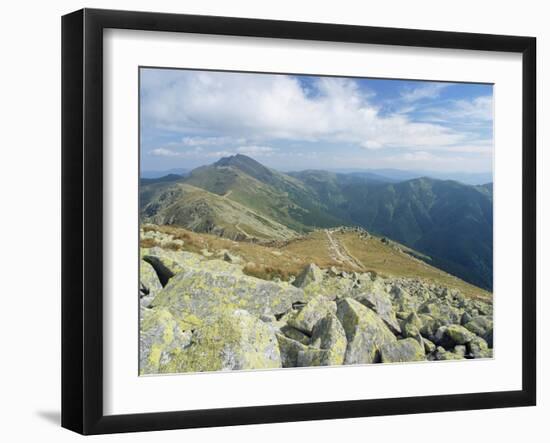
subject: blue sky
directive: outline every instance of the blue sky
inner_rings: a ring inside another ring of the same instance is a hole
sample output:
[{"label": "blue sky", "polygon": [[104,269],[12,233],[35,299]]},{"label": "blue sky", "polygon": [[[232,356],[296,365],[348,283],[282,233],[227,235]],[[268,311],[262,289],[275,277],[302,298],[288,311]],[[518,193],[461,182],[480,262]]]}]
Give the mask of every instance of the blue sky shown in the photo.
[{"label": "blue sky", "polygon": [[445,172],[492,172],[493,132],[493,85],[379,79],[239,73],[148,68],[141,68],[140,76],[141,146],[141,170],[189,169],[214,162],[222,157],[238,153],[248,155],[266,165],[283,171],[307,169],[369,169],[388,168]]}]

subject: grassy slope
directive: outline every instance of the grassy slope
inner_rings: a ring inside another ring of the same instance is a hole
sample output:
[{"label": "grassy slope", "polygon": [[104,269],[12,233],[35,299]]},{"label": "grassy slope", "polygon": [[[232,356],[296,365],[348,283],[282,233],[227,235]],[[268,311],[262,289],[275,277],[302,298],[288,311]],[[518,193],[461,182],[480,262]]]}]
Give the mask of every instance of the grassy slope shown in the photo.
[{"label": "grassy slope", "polygon": [[255,210],[292,229],[301,232],[308,232],[312,226],[326,227],[340,225],[342,221],[327,212],[327,208],[319,202],[316,195],[297,179],[263,167],[253,176],[233,166],[211,166],[196,169],[185,181],[188,183],[235,201]]},{"label": "grassy slope", "polygon": [[482,187],[467,186],[456,182],[434,180],[422,178],[395,184],[372,184],[356,185],[343,189],[348,201],[347,212],[354,223],[380,235],[384,235],[434,257],[434,264],[454,274],[468,279],[477,285],[492,288],[492,199],[488,190]]},{"label": "grassy slope", "polygon": [[350,253],[370,270],[374,271],[381,275],[393,277],[419,278],[459,290],[469,297],[487,299],[492,297],[491,293],[479,288],[443,271],[394,248],[383,243],[376,237],[358,240],[355,234],[346,233],[336,235]]},{"label": "grassy slope", "polygon": [[[232,238],[239,236],[245,236],[263,239],[287,239],[295,237],[296,233],[287,227],[276,222],[239,203],[196,187],[183,183],[177,183],[165,188],[155,184],[156,201],[152,206],[145,205],[142,209],[142,213],[145,219],[157,223],[179,225],[195,231],[210,232],[215,229],[216,234]],[[146,186],[143,192],[150,192]]]},{"label": "grassy slope", "polygon": [[[468,186],[455,182],[422,178],[398,183],[384,183],[353,174],[336,174],[324,171],[304,171],[288,175],[272,170],[245,156],[236,156],[222,159],[214,164],[198,168],[180,181],[210,192],[210,197],[189,202],[184,199],[163,212],[170,217],[144,220],[183,226],[197,231],[214,232],[213,225],[233,239],[236,231],[243,230],[250,235],[263,239],[269,238],[271,228],[265,226],[284,225],[290,231],[306,233],[316,228],[344,225],[361,226],[379,235],[385,235],[432,257],[431,264],[488,289],[492,289],[492,185]],[[151,201],[153,206],[166,204],[159,196],[163,190],[168,190],[174,183],[155,183],[142,186],[142,201]],[[238,217],[232,217],[235,212],[232,202],[249,208],[249,221],[241,222]],[[206,208],[214,214],[203,213],[201,219],[188,220],[190,214],[198,215]],[[289,238],[286,234],[277,233],[273,239]],[[225,198],[227,205],[213,197]]]},{"label": "grassy slope", "polygon": [[[277,277],[285,280],[300,273],[307,264],[314,263],[324,269],[334,266],[340,270],[351,272],[358,270],[347,264],[340,263],[333,259],[329,251],[328,239],[324,231],[316,231],[298,239],[266,245],[234,241],[207,234],[200,234],[170,226],[146,228],[156,230],[169,234],[184,241],[183,250],[198,253],[205,249],[213,253],[212,258],[220,258],[216,253],[226,250],[242,259],[245,273],[261,278],[270,279]],[[482,289],[478,288],[410,256],[383,242],[377,237],[363,239],[354,233],[337,233],[333,234],[348,252],[363,265],[365,271],[373,271],[383,276],[394,277],[420,278],[439,284],[458,289],[468,297],[490,299],[492,295]],[[145,240],[141,246],[148,247],[155,245],[149,240]]]}]

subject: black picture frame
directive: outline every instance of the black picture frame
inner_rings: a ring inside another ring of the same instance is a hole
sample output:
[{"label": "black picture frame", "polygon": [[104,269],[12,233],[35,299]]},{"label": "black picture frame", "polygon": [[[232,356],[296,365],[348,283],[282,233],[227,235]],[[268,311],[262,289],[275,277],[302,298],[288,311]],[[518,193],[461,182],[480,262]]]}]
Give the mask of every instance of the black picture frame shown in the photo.
[{"label": "black picture frame", "polygon": [[[326,419],[526,406],[536,405],[536,38],[525,37],[417,30],[191,15],[83,9],[64,16],[62,20],[62,426],[82,434],[95,434]],[[512,391],[331,402],[119,415],[103,415],[103,301],[102,297],[103,235],[103,165],[103,87],[103,31],[109,28],[308,40],[508,52],[522,54],[523,75],[522,120],[523,189],[522,326],[522,390]]]}]

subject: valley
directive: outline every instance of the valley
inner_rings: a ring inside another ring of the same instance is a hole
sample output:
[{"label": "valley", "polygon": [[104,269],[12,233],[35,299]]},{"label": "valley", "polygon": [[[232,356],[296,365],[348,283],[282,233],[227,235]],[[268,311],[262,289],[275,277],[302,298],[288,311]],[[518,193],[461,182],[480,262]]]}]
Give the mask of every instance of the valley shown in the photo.
[{"label": "valley", "polygon": [[[249,157],[240,154],[197,168],[184,176],[163,177],[142,182],[140,193],[140,217],[142,222],[181,227],[194,232],[208,233],[229,239],[262,242],[289,240],[319,229],[330,229],[340,226],[359,227],[379,236],[384,236],[416,251],[417,257],[432,265],[488,291],[492,290],[492,185],[474,186],[452,181],[421,178],[398,182],[393,179],[385,181],[384,177],[358,173],[341,174],[324,171],[304,171],[285,174],[268,168]],[[333,252],[337,255],[342,252],[340,248]]]},{"label": "valley", "polygon": [[[140,67],[139,175],[139,376],[220,371],[244,371],[331,366],[406,363],[434,365],[446,360],[455,375],[468,360],[493,359],[493,161],[495,151],[492,84],[356,77]],[[436,371],[444,376],[427,381],[451,386],[447,371]],[[374,370],[357,368],[339,371],[344,378],[350,371],[365,374]],[[303,380],[320,369],[293,373]],[[226,375],[229,383],[240,376]]]},{"label": "valley", "polygon": [[493,354],[493,297],[489,285],[477,284],[486,275],[492,276],[492,262],[484,252],[492,252],[492,188],[423,179],[386,183],[378,177],[356,175],[342,176],[321,171],[306,171],[289,175],[268,169],[246,156],[234,156],[192,171],[184,177],[173,176],[145,180],[140,188],[140,375],[213,371],[491,358]]}]

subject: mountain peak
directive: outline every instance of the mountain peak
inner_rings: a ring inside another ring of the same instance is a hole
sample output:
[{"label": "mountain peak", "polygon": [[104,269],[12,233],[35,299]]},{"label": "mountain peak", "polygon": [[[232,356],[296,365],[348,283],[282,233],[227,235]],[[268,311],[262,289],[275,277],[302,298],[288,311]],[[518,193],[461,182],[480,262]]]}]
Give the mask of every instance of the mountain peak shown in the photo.
[{"label": "mountain peak", "polygon": [[270,183],[274,175],[273,171],[252,158],[242,154],[235,154],[235,155],[224,157],[214,163],[214,167],[233,167],[261,181]]},{"label": "mountain peak", "polygon": [[240,166],[244,164],[259,166],[263,167],[263,165],[250,157],[242,154],[236,154],[221,158],[216,162],[214,164],[214,166]]}]

